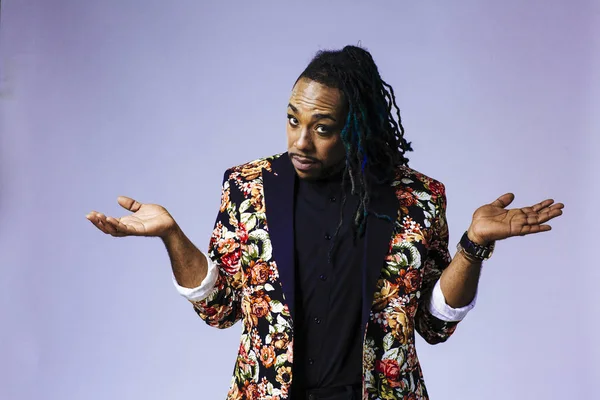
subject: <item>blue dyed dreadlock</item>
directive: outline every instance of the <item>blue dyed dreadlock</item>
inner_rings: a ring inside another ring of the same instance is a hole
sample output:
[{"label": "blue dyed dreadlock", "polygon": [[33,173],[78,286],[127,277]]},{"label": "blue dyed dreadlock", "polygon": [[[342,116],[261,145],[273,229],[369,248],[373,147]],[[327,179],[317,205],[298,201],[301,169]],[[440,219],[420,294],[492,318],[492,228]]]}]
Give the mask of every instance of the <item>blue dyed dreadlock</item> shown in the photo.
[{"label": "blue dyed dreadlock", "polygon": [[[370,196],[373,185],[391,183],[395,176],[396,166],[407,165],[409,160],[405,156],[406,151],[412,151],[411,144],[405,140],[400,114],[392,87],[382,80],[371,54],[365,49],[354,46],[346,46],[342,50],[318,52],[298,79],[306,78],[340,90],[348,104],[348,112],[345,124],[341,132],[341,138],[346,150],[346,164],[343,176],[343,184],[350,180],[353,194],[358,196],[360,200],[354,217],[355,227],[359,236],[364,233],[366,218],[369,213]],[[376,217],[391,220],[390,216],[384,216],[373,213]]]}]

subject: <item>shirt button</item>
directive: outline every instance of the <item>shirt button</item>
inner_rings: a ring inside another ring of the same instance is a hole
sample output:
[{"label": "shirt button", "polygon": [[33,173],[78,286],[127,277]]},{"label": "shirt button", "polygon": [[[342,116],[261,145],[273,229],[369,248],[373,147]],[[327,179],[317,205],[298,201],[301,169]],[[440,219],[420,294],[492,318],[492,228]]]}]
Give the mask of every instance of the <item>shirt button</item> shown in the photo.
[{"label": "shirt button", "polygon": [[333,196],[329,198],[330,202],[336,202],[336,197]]},{"label": "shirt button", "polygon": [[326,240],[331,240],[331,238],[332,238],[330,234],[325,234],[325,236],[324,236]]},{"label": "shirt button", "polygon": [[315,316],[314,321],[316,324],[320,324],[321,322],[321,321],[317,316],[316,318]]},{"label": "shirt button", "polygon": [[319,276],[320,280],[325,281],[327,280],[327,276],[324,274],[322,274]]}]

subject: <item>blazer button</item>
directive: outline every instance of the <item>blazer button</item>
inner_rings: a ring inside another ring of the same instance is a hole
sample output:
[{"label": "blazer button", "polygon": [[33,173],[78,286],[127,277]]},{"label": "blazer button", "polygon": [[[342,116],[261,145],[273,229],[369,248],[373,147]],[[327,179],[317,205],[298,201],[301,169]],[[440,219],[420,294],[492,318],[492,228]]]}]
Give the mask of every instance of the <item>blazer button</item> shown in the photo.
[{"label": "blazer button", "polygon": [[330,234],[325,234],[325,236],[324,236],[326,240],[331,240],[332,238]]},{"label": "blazer button", "polygon": [[319,276],[320,280],[325,281],[327,280],[327,276],[324,274],[322,274]]},{"label": "blazer button", "polygon": [[316,324],[320,324],[321,322],[321,321],[317,316],[316,318],[315,316],[314,321]]}]

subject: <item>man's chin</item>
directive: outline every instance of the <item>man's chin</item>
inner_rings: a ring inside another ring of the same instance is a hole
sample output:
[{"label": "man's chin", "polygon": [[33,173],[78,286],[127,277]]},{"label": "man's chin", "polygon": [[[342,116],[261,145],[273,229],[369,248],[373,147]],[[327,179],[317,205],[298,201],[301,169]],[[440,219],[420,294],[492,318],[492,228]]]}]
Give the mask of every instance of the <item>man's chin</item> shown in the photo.
[{"label": "man's chin", "polygon": [[305,171],[294,168],[298,177],[301,179],[310,180],[316,180],[320,178],[321,176],[321,170],[316,168],[313,170]]}]

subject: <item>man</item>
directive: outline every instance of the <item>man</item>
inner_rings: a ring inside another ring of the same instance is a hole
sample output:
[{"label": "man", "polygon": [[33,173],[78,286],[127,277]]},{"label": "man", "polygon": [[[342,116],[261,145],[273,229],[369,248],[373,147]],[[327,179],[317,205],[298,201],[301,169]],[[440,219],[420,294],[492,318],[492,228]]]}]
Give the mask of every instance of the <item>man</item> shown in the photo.
[{"label": "man", "polygon": [[140,235],[161,237],[166,245],[179,291],[190,300],[199,316],[212,326],[225,329],[242,319],[243,331],[228,399],[428,399],[415,348],[415,329],[429,343],[445,342],[474,304],[482,261],[490,257],[496,240],[550,230],[546,222],[562,214],[563,205],[548,199],[531,207],[506,210],[515,196],[509,193],[476,210],[453,261],[449,256],[445,190],[441,183],[407,167],[406,152],[412,150],[406,140],[392,88],[382,80],[369,52],[350,45],[341,50],[319,52],[295,83],[287,109],[288,152],[228,169],[223,180],[222,200],[207,258],[192,244],[165,208],[120,196],[117,202],[134,214],[117,219],[93,212],[87,216],[99,229],[114,236]]}]

